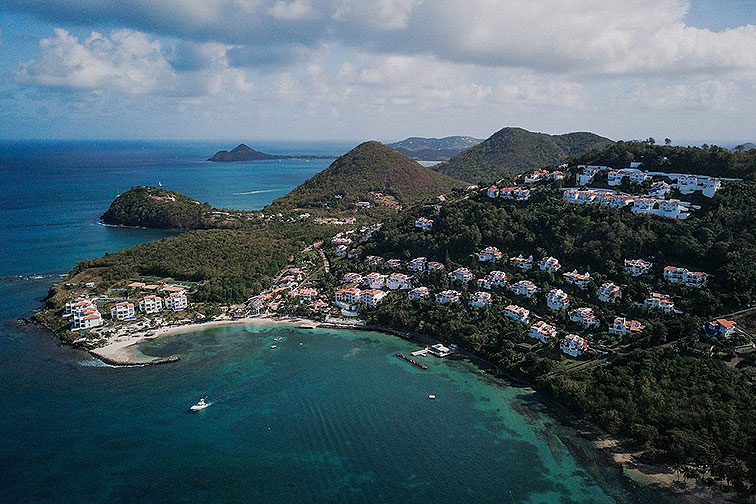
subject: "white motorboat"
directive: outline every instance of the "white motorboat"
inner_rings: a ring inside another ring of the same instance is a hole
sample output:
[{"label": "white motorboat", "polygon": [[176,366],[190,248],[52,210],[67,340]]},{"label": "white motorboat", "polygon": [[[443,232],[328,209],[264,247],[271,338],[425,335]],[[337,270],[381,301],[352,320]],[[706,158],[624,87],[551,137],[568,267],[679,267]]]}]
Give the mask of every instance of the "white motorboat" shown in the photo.
[{"label": "white motorboat", "polygon": [[189,410],[194,412],[203,410],[209,406],[209,405],[205,400],[205,398],[201,398],[196,404],[191,406]]}]

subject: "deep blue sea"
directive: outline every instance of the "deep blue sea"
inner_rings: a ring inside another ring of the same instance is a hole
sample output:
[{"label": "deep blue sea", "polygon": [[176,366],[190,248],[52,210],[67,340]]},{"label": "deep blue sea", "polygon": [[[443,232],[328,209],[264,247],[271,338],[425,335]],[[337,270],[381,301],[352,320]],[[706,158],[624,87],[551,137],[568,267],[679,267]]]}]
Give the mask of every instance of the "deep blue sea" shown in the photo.
[{"label": "deep blue sea", "polygon": [[[285,503],[350,502],[632,503],[665,502],[661,495],[629,483],[570,430],[553,420],[531,393],[490,380],[470,363],[428,358],[430,370],[423,373],[392,356],[415,349],[409,342],[377,333],[318,330],[263,326],[223,328],[169,337],[143,346],[142,351],[154,355],[180,354],[180,363],[146,368],[109,368],[84,353],[62,345],[38,328],[19,326],[16,320],[37,310],[49,286],[78,261],[165,236],[171,233],[100,226],[97,220],[114,197],[134,185],[159,184],[221,207],[256,209],[269,203],[330,164],[325,160],[295,160],[218,164],[203,161],[217,150],[235,146],[232,142],[0,142],[0,463],[3,468],[0,502],[80,503],[217,502]],[[355,143],[267,143],[251,145],[270,153],[339,155]],[[186,413],[187,407],[205,394],[213,405],[199,414]],[[274,337],[283,336],[276,350],[269,349]]]}]

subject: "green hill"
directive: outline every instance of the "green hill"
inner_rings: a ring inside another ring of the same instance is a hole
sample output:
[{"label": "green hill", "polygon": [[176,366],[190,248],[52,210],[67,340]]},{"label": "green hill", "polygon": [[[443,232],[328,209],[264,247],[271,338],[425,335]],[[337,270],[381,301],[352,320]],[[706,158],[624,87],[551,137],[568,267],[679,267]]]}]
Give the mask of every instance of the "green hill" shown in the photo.
[{"label": "green hill", "polygon": [[242,143],[238,146],[230,151],[222,150],[215,153],[208,161],[219,162],[249,161],[256,160],[266,160],[275,159],[278,157],[255,150]]},{"label": "green hill", "polygon": [[489,182],[514,173],[521,173],[564,162],[570,157],[577,156],[598,148],[605,147],[613,142],[609,139],[587,132],[579,132],[557,135],[530,132],[521,128],[504,128],[481,143],[465,151],[436,167],[439,172],[452,177],[476,183],[482,181]]},{"label": "green hill", "polygon": [[370,195],[371,192],[380,192],[399,203],[405,205],[412,205],[430,197],[445,193],[452,189],[467,186],[462,182],[451,178],[423,166],[404,155],[377,141],[370,141],[361,144],[335,160],[330,166],[284,196],[274,201],[269,208],[276,210],[289,210],[294,208],[344,210],[353,208],[357,201],[375,201]]},{"label": "green hill", "polygon": [[442,161],[447,160],[465,150],[482,142],[483,140],[467,136],[449,136],[451,137],[437,138],[411,137],[399,142],[392,143],[387,145],[401,153],[415,159],[431,161]]}]

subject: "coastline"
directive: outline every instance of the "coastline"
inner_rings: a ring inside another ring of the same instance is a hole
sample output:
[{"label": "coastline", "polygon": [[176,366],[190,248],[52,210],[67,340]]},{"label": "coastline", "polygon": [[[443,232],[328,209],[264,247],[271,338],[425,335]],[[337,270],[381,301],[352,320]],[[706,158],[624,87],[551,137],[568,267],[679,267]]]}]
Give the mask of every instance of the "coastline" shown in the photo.
[{"label": "coastline", "polygon": [[[572,429],[608,463],[618,468],[626,479],[628,486],[637,485],[666,493],[691,504],[717,503],[725,504],[739,501],[728,498],[737,496],[684,477],[667,466],[640,463],[635,458],[636,454],[627,446],[626,442],[607,433],[598,426],[584,419],[549,397],[535,390],[530,384],[507,373],[491,362],[465,350],[460,350],[459,355],[480,367],[490,366],[485,374],[496,387],[496,379],[505,381],[507,385],[522,389],[523,393],[531,395],[543,407],[547,414],[563,425]],[[436,344],[439,340],[427,335],[380,326],[368,326],[360,327],[341,325],[300,317],[276,317],[264,315],[237,319],[219,320],[165,327],[149,333],[144,333],[88,351],[94,356],[110,366],[129,367],[158,365],[180,361],[176,354],[163,359],[144,355],[137,348],[141,343],[168,336],[201,331],[214,328],[242,325],[297,326],[305,325],[312,328],[320,328],[379,332],[424,345]],[[574,440],[570,441],[559,436],[563,443],[576,457],[588,459]]]}]

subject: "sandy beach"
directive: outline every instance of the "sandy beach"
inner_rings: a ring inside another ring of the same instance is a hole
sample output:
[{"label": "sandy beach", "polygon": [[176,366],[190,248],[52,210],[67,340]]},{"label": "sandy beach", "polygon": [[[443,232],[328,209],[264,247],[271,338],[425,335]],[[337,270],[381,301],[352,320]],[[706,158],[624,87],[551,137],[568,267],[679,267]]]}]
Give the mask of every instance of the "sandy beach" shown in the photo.
[{"label": "sandy beach", "polygon": [[149,365],[171,362],[178,360],[176,356],[167,359],[143,355],[138,349],[138,345],[146,341],[177,334],[195,332],[213,328],[237,325],[304,325],[317,327],[320,323],[309,319],[294,317],[270,317],[263,316],[247,318],[222,320],[165,327],[150,332],[136,333],[127,339],[115,341],[102,347],[91,350],[91,354],[109,364],[113,365],[132,366]]}]

